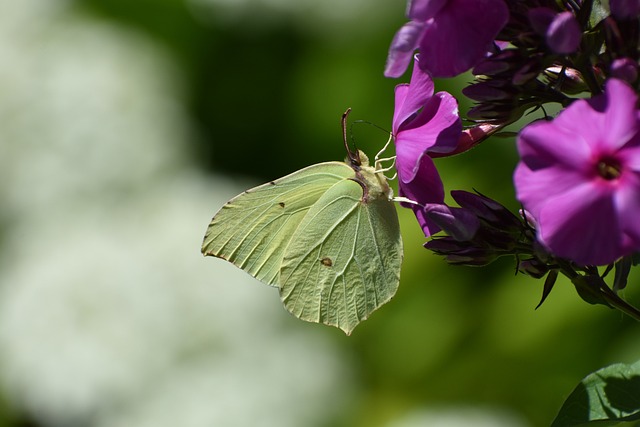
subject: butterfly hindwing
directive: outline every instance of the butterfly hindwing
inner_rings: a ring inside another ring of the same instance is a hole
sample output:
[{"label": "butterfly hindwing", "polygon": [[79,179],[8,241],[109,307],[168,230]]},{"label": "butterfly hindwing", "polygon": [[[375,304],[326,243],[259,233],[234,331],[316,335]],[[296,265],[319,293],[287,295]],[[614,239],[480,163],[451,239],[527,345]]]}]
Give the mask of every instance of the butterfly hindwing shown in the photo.
[{"label": "butterfly hindwing", "polygon": [[348,334],[374,311],[392,298],[398,288],[402,254],[402,244],[395,205],[383,194],[365,201],[363,184],[352,180],[344,180],[331,187],[320,197],[307,213],[296,230],[284,254],[279,280],[281,296],[286,308],[297,317],[304,320],[336,326]]}]

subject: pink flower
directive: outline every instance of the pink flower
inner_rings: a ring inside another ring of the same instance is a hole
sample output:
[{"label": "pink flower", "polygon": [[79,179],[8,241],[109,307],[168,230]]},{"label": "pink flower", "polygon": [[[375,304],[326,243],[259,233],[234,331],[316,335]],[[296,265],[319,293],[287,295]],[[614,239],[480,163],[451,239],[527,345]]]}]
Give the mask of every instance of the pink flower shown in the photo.
[{"label": "pink flower", "polygon": [[609,79],[604,93],[589,100],[578,100],[562,111],[554,121],[533,123],[521,131],[517,142],[521,160],[516,169],[514,179],[518,198],[537,222],[538,239],[554,254],[583,265],[604,265],[640,249],[640,113],[637,108],[637,94],[625,83],[616,79]]},{"label": "pink flower", "polygon": [[408,16],[411,20],[397,32],[391,44],[385,70],[385,77],[400,77],[408,66],[415,50],[419,48],[422,57],[421,64],[422,69],[429,72],[435,77],[452,77],[462,73],[473,67],[489,51],[496,36],[506,23],[509,17],[508,9],[503,0],[414,0],[409,3]]},{"label": "pink flower", "polygon": [[434,84],[430,77],[418,67],[418,59],[416,56],[412,77],[410,83],[396,86],[395,93],[395,108],[392,126],[396,149],[396,167],[398,174],[400,196],[405,197],[420,205],[406,205],[412,208],[426,236],[439,231],[439,227],[426,217],[423,207],[428,204],[442,204],[444,200],[444,191],[441,179],[429,154],[450,152],[456,149],[462,129],[461,121],[458,115],[457,101],[449,94],[445,92],[434,94]]}]

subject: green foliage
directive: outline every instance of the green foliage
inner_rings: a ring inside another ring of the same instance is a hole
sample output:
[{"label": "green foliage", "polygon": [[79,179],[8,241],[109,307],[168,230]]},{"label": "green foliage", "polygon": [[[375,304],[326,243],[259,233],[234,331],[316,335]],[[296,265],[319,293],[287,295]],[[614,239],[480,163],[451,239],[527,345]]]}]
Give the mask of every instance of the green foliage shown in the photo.
[{"label": "green foliage", "polygon": [[584,378],[567,399],[553,423],[551,427],[564,427],[584,425],[595,425],[602,426],[615,425],[621,422],[640,420],[640,361],[633,364],[616,364],[597,370]]}]

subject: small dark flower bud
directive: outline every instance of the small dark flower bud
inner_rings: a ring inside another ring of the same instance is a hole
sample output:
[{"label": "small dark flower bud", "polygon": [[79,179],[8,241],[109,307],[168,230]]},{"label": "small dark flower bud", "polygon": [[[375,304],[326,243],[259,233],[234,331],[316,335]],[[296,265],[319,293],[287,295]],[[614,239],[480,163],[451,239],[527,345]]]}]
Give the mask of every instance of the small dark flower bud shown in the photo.
[{"label": "small dark flower bud", "polygon": [[501,80],[491,80],[489,81],[476,83],[466,87],[461,91],[464,95],[473,100],[481,102],[496,101],[505,101],[513,98],[518,92]]},{"label": "small dark flower bud", "polygon": [[425,243],[424,247],[439,255],[444,256],[447,262],[454,265],[478,266],[482,266],[492,263],[499,255],[490,249],[477,247],[467,242],[459,242],[447,236],[448,237],[437,238]]},{"label": "small dark flower bud", "polygon": [[637,18],[640,14],[640,3],[636,0],[611,0],[609,1],[611,13],[616,19],[623,20],[631,20]]},{"label": "small dark flower bud", "polygon": [[475,267],[485,266],[493,262],[498,256],[486,250],[477,250],[472,252],[450,254],[445,257],[445,260],[450,264],[454,265],[477,266]]},{"label": "small dark flower bud", "polygon": [[472,212],[478,217],[486,221],[493,226],[502,230],[514,229],[521,230],[522,223],[514,214],[505,207],[496,201],[487,197],[477,194],[461,190],[452,190],[451,194],[454,200],[463,208],[467,209]]},{"label": "small dark flower bud", "polygon": [[519,209],[519,213],[522,219],[533,229],[535,229],[537,225],[537,223],[535,219],[529,212],[524,209]]},{"label": "small dark flower bud", "polygon": [[474,237],[480,225],[479,219],[473,213],[462,208],[457,208],[451,207],[441,204],[429,204],[425,206],[425,213],[431,220],[456,241],[469,241]]},{"label": "small dark flower bud", "polygon": [[545,7],[537,7],[529,10],[527,14],[528,19],[532,29],[539,35],[543,36],[546,34],[547,30],[553,21],[556,15],[555,11],[549,8]]},{"label": "small dark flower bud", "polygon": [[559,14],[555,16],[546,33],[546,42],[550,49],[555,53],[564,55],[573,53],[578,50],[582,36],[582,32],[579,24],[576,18],[572,13],[567,11]]},{"label": "small dark flower bud", "polygon": [[543,71],[541,66],[539,62],[534,58],[523,65],[514,73],[511,80],[514,85],[519,86],[523,85],[530,81],[534,79]]},{"label": "small dark flower bud", "polygon": [[549,270],[549,268],[546,264],[539,260],[535,258],[531,258],[524,260],[520,261],[518,267],[518,271],[537,279],[541,278],[545,276]]},{"label": "small dark flower bud", "polygon": [[515,49],[506,49],[490,56],[484,59],[473,68],[472,73],[476,75],[494,76],[511,71],[515,65],[521,62],[521,56]]},{"label": "small dark flower bud", "polygon": [[449,237],[442,237],[440,238],[435,238],[425,243],[423,246],[428,249],[440,255],[442,255],[460,250],[461,250],[460,243]]},{"label": "small dark flower bud", "polygon": [[467,113],[467,118],[474,120],[488,120],[500,122],[511,122],[520,117],[523,114],[517,109],[516,109],[512,103],[505,104],[501,103],[489,103],[485,104],[480,104],[469,109]]},{"label": "small dark flower bud", "polygon": [[430,153],[430,158],[446,157],[462,153],[474,147],[505,126],[501,124],[479,123],[473,127],[463,130],[459,137],[457,146],[453,151],[445,153]]},{"label": "small dark flower bud", "polygon": [[551,66],[544,70],[543,75],[546,79],[547,83],[557,88],[564,93],[574,95],[587,91],[588,87],[585,82],[581,74],[576,70],[572,68],[564,68],[560,66]]},{"label": "small dark flower bud", "polygon": [[630,58],[621,58],[613,61],[611,65],[610,72],[610,76],[616,78],[620,79],[632,84],[637,80],[638,76],[638,65],[635,61]]}]

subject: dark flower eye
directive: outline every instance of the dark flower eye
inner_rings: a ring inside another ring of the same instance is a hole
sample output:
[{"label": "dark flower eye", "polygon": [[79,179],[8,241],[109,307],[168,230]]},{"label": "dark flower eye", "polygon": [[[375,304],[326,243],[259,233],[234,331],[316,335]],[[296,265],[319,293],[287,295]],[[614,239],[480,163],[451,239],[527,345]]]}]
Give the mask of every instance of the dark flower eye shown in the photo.
[{"label": "dark flower eye", "polygon": [[605,157],[600,160],[597,165],[598,174],[606,180],[614,180],[620,177],[622,169],[620,162],[616,159],[612,157]]}]

